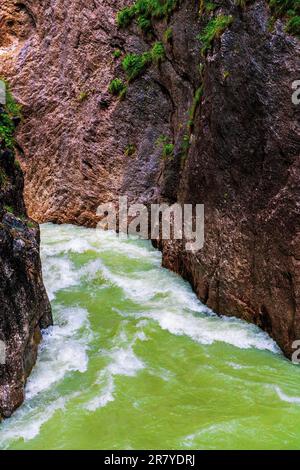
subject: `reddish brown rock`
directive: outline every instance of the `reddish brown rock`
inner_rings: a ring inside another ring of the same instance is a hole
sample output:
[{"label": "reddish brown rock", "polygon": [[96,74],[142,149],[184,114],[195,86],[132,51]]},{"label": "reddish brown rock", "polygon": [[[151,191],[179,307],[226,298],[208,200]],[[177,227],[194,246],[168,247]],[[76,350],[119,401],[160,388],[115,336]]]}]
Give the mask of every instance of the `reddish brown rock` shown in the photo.
[{"label": "reddish brown rock", "polygon": [[[41,329],[48,327],[52,322],[51,309],[43,283],[39,249],[39,228],[37,224],[28,219],[23,200],[23,176],[11,150],[5,149],[0,143],[0,173],[1,177],[0,188],[0,299],[1,303],[0,316],[0,337],[1,345],[0,368],[0,418],[9,416],[24,401],[24,387],[27,379],[36,361],[38,348],[41,338]],[[0,105],[0,112],[4,111]]]},{"label": "reddish brown rock", "polygon": [[[24,121],[17,134],[26,182],[25,197],[29,213],[39,221],[69,222],[94,226],[96,207],[102,202],[114,200],[122,193],[146,203],[160,200],[206,204],[206,243],[204,249],[195,254],[186,253],[180,243],[165,243],[162,247],[165,265],[189,279],[201,299],[219,313],[238,316],[261,326],[275,338],[287,355],[291,355],[293,339],[300,338],[299,305],[299,108],[291,102],[292,82],[299,79],[299,41],[285,33],[282,21],[277,21],[272,32],[269,28],[270,13],[265,1],[252,2],[243,9],[228,1],[218,1],[219,13],[233,14],[234,22],[214,44],[207,57],[201,60],[198,36],[204,23],[199,14],[199,1],[183,1],[181,7],[170,17],[169,24],[165,20],[155,23],[155,39],[162,41],[167,26],[173,29],[172,41],[166,45],[166,61],[153,67],[130,85],[125,101],[119,101],[108,94],[109,82],[116,76],[124,77],[119,59],[112,58],[114,49],[139,53],[149,49],[154,39],[143,37],[135,26],[125,31],[117,30],[114,19],[116,11],[129,1],[100,1],[66,0],[58,2],[26,0],[22,11],[23,25],[14,30],[7,25],[7,38],[17,37],[15,48],[10,50],[6,40],[2,69],[11,77],[16,95],[24,104]],[[201,105],[197,106],[190,138],[190,146],[184,161],[181,150],[194,97],[201,83],[199,62],[205,66],[203,74],[204,94]],[[160,150],[155,143],[161,134],[168,136],[175,146],[175,159],[162,163]],[[138,151],[130,157],[124,156],[127,145],[134,145]],[[15,2],[6,0],[3,4],[12,6]]]}]

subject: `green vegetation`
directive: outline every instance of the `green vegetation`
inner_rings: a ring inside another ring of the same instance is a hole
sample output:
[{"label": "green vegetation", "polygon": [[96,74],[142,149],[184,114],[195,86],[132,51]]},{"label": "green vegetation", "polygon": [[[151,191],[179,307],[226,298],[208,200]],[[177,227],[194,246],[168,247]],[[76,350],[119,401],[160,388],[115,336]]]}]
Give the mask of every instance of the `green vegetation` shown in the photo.
[{"label": "green vegetation", "polygon": [[212,18],[208,23],[201,34],[198,36],[202,43],[202,49],[201,51],[204,55],[210,48],[214,40],[220,37],[223,33],[233,21],[233,17],[231,16],[219,15],[219,16]]},{"label": "green vegetation", "polygon": [[77,97],[77,101],[80,103],[84,102],[88,97],[89,93],[86,91],[82,91],[82,93],[81,91]]},{"label": "green vegetation", "polygon": [[209,0],[200,0],[199,13],[200,18],[202,16],[204,12],[209,13],[213,11],[217,8],[218,8],[218,5]]},{"label": "green vegetation", "polygon": [[242,7],[240,8],[245,8],[247,3],[251,0],[235,0],[235,3],[236,5]]},{"label": "green vegetation", "polygon": [[191,145],[190,138],[190,134],[185,134],[182,142],[180,151],[181,157],[183,161],[185,160],[187,156]]},{"label": "green vegetation", "polygon": [[137,77],[142,74],[151,61],[151,56],[149,52],[146,52],[142,54],[137,54],[131,53],[126,55],[122,62],[122,65],[127,77],[129,82],[133,80]]},{"label": "green vegetation", "polygon": [[137,149],[135,145],[133,144],[128,144],[125,149],[124,152],[124,153],[126,157],[130,157],[134,155],[136,153]]},{"label": "green vegetation", "polygon": [[18,168],[16,169],[21,170],[21,166],[19,161],[15,159],[14,165],[15,163],[15,168]]},{"label": "green vegetation", "polygon": [[127,87],[121,79],[117,78],[114,78],[110,83],[109,87],[109,91],[112,95],[117,96],[121,99],[125,97],[127,91]]},{"label": "green vegetation", "polygon": [[287,15],[292,16],[296,15],[296,12],[300,12],[300,4],[299,0],[269,0],[269,4],[274,13],[278,16],[283,16]]},{"label": "green vegetation", "polygon": [[2,169],[0,169],[0,185],[1,187],[4,186],[7,181],[7,176],[4,170]]},{"label": "green vegetation", "polygon": [[165,159],[170,159],[174,158],[174,144],[170,143],[166,143],[163,147],[162,152],[162,158]]},{"label": "green vegetation", "polygon": [[164,33],[164,41],[167,43],[171,43],[173,38],[173,30],[170,26]]},{"label": "green vegetation", "polygon": [[155,63],[160,63],[165,57],[165,52],[164,45],[160,42],[156,42],[152,47],[151,51],[150,52],[152,61]]},{"label": "green vegetation", "polygon": [[122,55],[122,51],[119,49],[115,49],[113,52],[113,56],[115,59],[119,59]]},{"label": "green vegetation", "polygon": [[286,27],[286,31],[290,34],[300,37],[300,16],[292,16],[288,21]]},{"label": "green vegetation", "polygon": [[120,11],[117,15],[117,23],[119,27],[123,28],[127,27],[131,24],[133,20],[136,20],[141,30],[145,33],[151,32],[152,28],[152,21],[158,19],[168,18],[178,6],[180,4],[180,0],[137,0],[132,6],[126,7]]},{"label": "green vegetation", "polygon": [[165,52],[163,44],[157,41],[150,50],[142,54],[137,54],[131,53],[126,55],[122,61],[122,65],[127,77],[128,81],[130,82],[132,81],[143,73],[147,67],[151,65],[151,63],[160,63],[165,56]]},{"label": "green vegetation", "polygon": [[202,85],[196,90],[193,101],[192,106],[189,112],[189,117],[188,128],[191,132],[194,126],[194,120],[197,108],[201,102],[203,95],[203,85]]},{"label": "green vegetation", "polygon": [[174,145],[167,136],[163,135],[162,135],[157,139],[156,144],[156,145],[162,148],[162,155],[161,155],[163,159],[173,159],[174,157]]},{"label": "green vegetation", "polygon": [[6,205],[5,204],[4,209],[7,211],[5,212],[12,213],[13,215],[14,211],[14,208],[12,206]]},{"label": "green vegetation", "polygon": [[6,85],[6,103],[3,107],[3,111],[0,115],[0,143],[3,143],[5,147],[10,148],[14,148],[14,135],[15,129],[14,118],[21,118],[21,105],[17,104],[9,88],[8,84],[4,82]]},{"label": "green vegetation", "polygon": [[286,18],[287,22],[286,27],[286,31],[290,34],[300,37],[300,0],[268,0],[272,13],[272,20],[270,24],[270,30],[278,17],[282,17]]},{"label": "green vegetation", "polygon": [[208,13],[214,11],[218,6],[212,2],[208,1],[207,0],[204,4],[205,11]]},{"label": "green vegetation", "polygon": [[28,228],[32,229],[35,228],[36,228],[36,224],[35,223],[31,221],[27,221],[26,223]]}]

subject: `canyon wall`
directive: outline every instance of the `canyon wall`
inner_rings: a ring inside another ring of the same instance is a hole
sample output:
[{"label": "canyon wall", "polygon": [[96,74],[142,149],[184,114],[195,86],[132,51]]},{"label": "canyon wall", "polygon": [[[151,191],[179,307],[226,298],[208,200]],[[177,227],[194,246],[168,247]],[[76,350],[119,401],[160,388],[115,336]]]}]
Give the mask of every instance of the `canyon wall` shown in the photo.
[{"label": "canyon wall", "polygon": [[[152,21],[151,33],[143,34],[134,20],[124,28],[116,27],[116,12],[132,1],[60,0],[3,1],[1,26],[5,31],[0,48],[0,72],[9,78],[17,98],[23,105],[24,119],[17,133],[18,153],[25,175],[25,200],[30,215],[40,222],[72,223],[95,226],[97,205],[104,202],[117,201],[118,195],[127,194],[131,200],[148,204],[158,201],[205,204],[205,247],[197,253],[185,252],[184,244],[177,241],[160,243],[164,265],[188,279],[203,302],[220,314],[234,315],[261,326],[274,337],[287,356],[291,356],[293,340],[300,339],[299,281],[300,277],[299,196],[299,108],[292,103],[292,83],[299,78],[299,39],[285,32],[285,19],[274,19],[267,2],[262,0],[239,5],[229,0],[215,1],[213,10],[198,0],[183,1],[167,15]],[[127,79],[121,63],[127,53],[144,54],[158,42],[164,45],[165,56],[144,67],[141,73],[127,84],[126,96],[120,99],[108,91],[114,78]],[[217,16],[233,17],[231,22],[217,33],[204,52],[199,36],[209,22]],[[164,145],[168,145],[169,153],[163,157]]]},{"label": "canyon wall", "polygon": [[[1,358],[0,363],[0,417],[9,417],[12,413],[24,400],[24,389],[25,383],[36,361],[38,346],[41,339],[41,329],[48,327],[52,321],[50,305],[43,284],[39,252],[39,226],[27,217],[26,211],[23,199],[23,189],[24,185],[22,173],[17,161],[15,160],[13,151],[1,143],[0,148],[0,298],[1,302],[0,321]],[[2,126],[2,117],[5,113],[4,108],[0,105],[0,126]]]}]

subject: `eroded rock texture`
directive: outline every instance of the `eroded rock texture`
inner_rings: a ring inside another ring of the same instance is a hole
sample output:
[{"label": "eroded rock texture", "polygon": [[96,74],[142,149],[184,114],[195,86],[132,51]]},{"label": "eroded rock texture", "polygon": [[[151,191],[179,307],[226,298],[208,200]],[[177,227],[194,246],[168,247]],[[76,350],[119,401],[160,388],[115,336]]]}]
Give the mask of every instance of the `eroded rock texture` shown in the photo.
[{"label": "eroded rock texture", "polygon": [[[167,19],[155,21],[153,37],[144,37],[134,24],[125,30],[117,30],[115,23],[115,12],[132,1],[57,0],[23,1],[21,26],[13,30],[8,23],[7,38],[14,37],[15,47],[2,49],[2,69],[12,80],[15,94],[24,105],[25,119],[18,132],[20,154],[26,177],[25,197],[29,213],[39,221],[69,222],[94,226],[97,204],[116,199],[119,194],[127,194],[134,200],[148,203],[156,201],[204,203],[206,214],[206,241],[204,249],[195,254],[187,253],[179,242],[162,244],[164,264],[190,280],[200,298],[218,313],[238,316],[261,326],[274,337],[287,355],[292,353],[292,340],[300,338],[299,299],[300,254],[299,235],[299,108],[291,103],[292,81],[299,79],[299,40],[285,33],[282,21],[278,20],[271,30],[269,26],[270,12],[265,0],[251,2],[242,8],[228,0],[216,1],[217,9],[208,15],[199,15],[199,0],[186,1]],[[151,67],[129,85],[126,100],[120,101],[108,93],[109,82],[116,77],[125,78],[120,59],[113,58],[113,50],[140,53],[148,50],[156,39],[165,43],[166,59],[160,64]],[[211,14],[233,15],[234,22],[213,44],[206,57],[201,58],[198,36]],[[175,146],[174,159],[162,160],[157,139],[164,134]],[[186,131],[196,91],[203,85],[203,96],[193,112],[193,123]],[[131,157],[125,155],[128,144],[137,149]],[[163,35],[168,27],[172,29],[171,39]],[[11,9],[16,2],[4,0],[4,4]],[[182,152],[187,133],[189,143]]]},{"label": "eroded rock texture", "polygon": [[1,303],[0,316],[0,340],[5,344],[5,364],[1,354],[0,369],[0,417],[8,417],[24,401],[24,385],[36,361],[38,345],[41,339],[41,329],[45,328],[50,325],[52,321],[50,305],[43,284],[39,252],[39,230],[38,225],[27,217],[26,211],[23,200],[23,176],[11,150],[5,149],[1,145],[0,152],[0,296]]}]

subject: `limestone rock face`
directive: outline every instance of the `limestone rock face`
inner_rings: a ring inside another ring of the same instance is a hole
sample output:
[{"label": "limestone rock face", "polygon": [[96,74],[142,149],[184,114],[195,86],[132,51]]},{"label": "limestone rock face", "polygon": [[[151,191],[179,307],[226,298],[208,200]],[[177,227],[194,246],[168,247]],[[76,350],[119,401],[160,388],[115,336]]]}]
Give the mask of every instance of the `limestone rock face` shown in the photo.
[{"label": "limestone rock face", "polygon": [[[284,24],[279,18],[270,29],[270,10],[265,0],[250,2],[243,8],[228,0],[216,1],[215,12],[199,15],[199,1],[183,1],[168,19],[156,20],[152,37],[143,35],[135,24],[124,30],[116,28],[115,13],[131,1],[57,0],[26,0],[18,14],[18,24],[5,23],[6,38],[0,48],[1,70],[11,79],[15,95],[23,104],[24,120],[18,131],[19,154],[25,174],[25,200],[30,215],[39,221],[67,222],[95,226],[96,208],[102,202],[116,201],[119,194],[127,194],[132,200],[148,203],[160,201],[205,204],[206,243],[199,253],[186,252],[181,242],[165,242],[161,244],[165,266],[178,272],[191,282],[201,300],[219,313],[238,316],[261,326],[275,338],[285,353],[291,356],[293,339],[300,339],[299,281],[300,271],[299,218],[299,108],[292,103],[292,83],[299,78],[299,40],[285,33]],[[164,43],[166,58],[160,63],[154,64],[128,86],[126,98],[120,101],[108,92],[110,82],[115,76],[125,80],[120,58],[114,58],[114,51],[141,53],[150,49],[155,40]],[[233,15],[233,23],[213,41],[205,57],[201,56],[198,35],[213,14]],[[174,158],[162,160],[162,148],[155,143],[161,134],[174,144]],[[0,8],[10,14],[19,2],[4,0]],[[195,100],[200,88],[204,91],[199,102]],[[135,150],[130,156],[126,150],[129,146]],[[172,33],[166,38],[166,29]]]},{"label": "limestone rock face", "polygon": [[28,219],[23,200],[23,178],[21,170],[15,162],[13,152],[0,147],[0,173],[1,177],[0,192],[0,299],[1,303],[0,316],[0,333],[1,349],[0,372],[0,417],[8,417],[24,401],[24,385],[36,361],[37,351],[41,338],[41,330],[52,324],[51,308],[43,284],[41,269],[39,249],[39,226],[33,221]]}]

